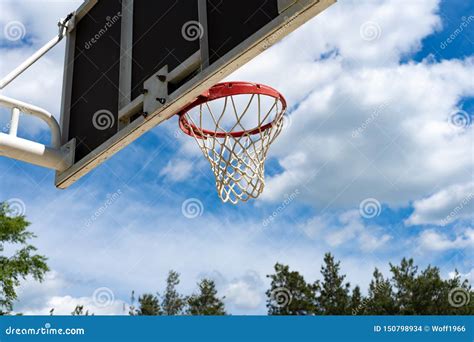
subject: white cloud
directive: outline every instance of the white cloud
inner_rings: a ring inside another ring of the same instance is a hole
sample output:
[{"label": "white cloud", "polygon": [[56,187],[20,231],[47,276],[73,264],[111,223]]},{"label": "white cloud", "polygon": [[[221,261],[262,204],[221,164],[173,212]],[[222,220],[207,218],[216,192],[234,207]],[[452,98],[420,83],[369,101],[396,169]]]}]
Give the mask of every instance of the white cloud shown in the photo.
[{"label": "white cloud", "polygon": [[[474,94],[472,83],[464,75],[474,78],[473,60],[447,61],[434,65],[410,65],[364,70],[350,70],[340,73],[324,88],[334,88],[331,92],[317,88],[292,114],[292,124],[288,133],[281,136],[271,150],[285,170],[279,175],[269,178],[262,200],[274,200],[291,189],[304,185],[309,189],[300,198],[317,205],[354,206],[363,198],[374,197],[391,206],[405,205],[414,198],[421,198],[438,186],[445,187],[471,177],[467,171],[472,168],[471,147],[473,127],[467,127],[463,133],[451,129],[448,119],[460,96],[466,93]],[[379,108],[384,108],[359,136],[353,138],[353,132],[363,125]],[[302,155],[296,163],[287,158],[294,153]]]},{"label": "white cloud", "polygon": [[166,177],[173,182],[177,182],[187,180],[192,174],[194,167],[193,163],[191,161],[183,159],[173,159],[168,162],[168,164],[160,171],[160,175]]},{"label": "white cloud", "polygon": [[418,200],[413,203],[414,211],[410,217],[404,222],[408,225],[429,224],[441,225],[445,225],[458,219],[469,218],[473,217],[474,213],[474,183],[458,184],[448,187],[424,199]]},{"label": "white cloud", "polygon": [[48,315],[53,308],[55,315],[70,315],[77,305],[84,305],[84,312],[88,311],[97,315],[116,315],[128,313],[128,304],[121,300],[115,297],[113,290],[105,287],[90,288],[90,296],[81,296],[79,297],[68,294],[77,290],[76,285],[73,281],[65,279],[58,271],[54,270],[47,273],[43,282],[34,281],[30,276],[27,280],[21,282],[21,286],[17,290],[18,296],[21,300],[14,305],[15,311],[26,315]]},{"label": "white cloud", "polygon": [[[438,187],[444,187],[471,177],[466,171],[472,168],[472,125],[463,130],[453,130],[448,121],[449,116],[457,107],[460,98],[474,95],[474,59],[457,60],[399,64],[401,59],[420,48],[422,39],[440,27],[440,19],[436,14],[439,1],[423,1],[402,5],[395,1],[353,2],[339,2],[273,48],[258,57],[228,79],[246,79],[270,84],[281,91],[293,107],[291,125],[276,141],[270,150],[271,155],[279,160],[283,173],[267,178],[266,188],[261,198],[265,201],[275,201],[295,187],[304,189],[300,199],[314,206],[355,207],[363,198],[374,197],[391,206],[407,205],[411,200],[425,196]],[[366,41],[359,36],[360,25],[370,21],[378,23],[382,31],[378,39]],[[353,138],[353,132],[364,126],[359,136]],[[296,160],[291,157],[295,154],[300,157]],[[321,54],[329,54],[322,60]]]},{"label": "white cloud", "polygon": [[339,247],[345,247],[348,245],[359,249],[364,252],[371,252],[383,247],[392,239],[391,235],[384,233],[381,227],[373,226],[365,226],[360,216],[359,211],[355,210],[350,210],[339,215],[336,221],[330,215],[317,216],[311,219],[301,227],[306,236],[317,241],[324,241],[331,249]]},{"label": "white cloud", "polygon": [[127,315],[129,307],[127,303],[117,300],[105,306],[98,305],[94,299],[90,297],[73,297],[68,295],[66,296],[54,296],[48,299],[44,307],[32,310],[27,309],[21,313],[27,315],[48,315],[51,309],[54,309],[54,315],[70,315],[78,305],[84,306],[83,311],[85,315],[88,310],[89,314],[100,315]]},{"label": "white cloud", "polygon": [[245,275],[239,278],[234,279],[226,284],[222,291],[222,292],[225,297],[226,304],[232,306],[239,310],[255,310],[259,308],[265,300],[264,296],[265,286],[266,285],[261,279],[259,274],[254,271],[247,271]]},{"label": "white cloud", "polygon": [[[460,276],[461,281],[463,281],[465,279],[467,279],[471,285],[472,284],[474,283],[474,268],[472,268],[469,272],[465,273],[458,273],[457,275]],[[455,275],[456,276],[456,272],[454,271],[449,273],[448,275],[450,279],[454,279]]]},{"label": "white cloud", "polygon": [[457,249],[474,248],[474,229],[469,228],[464,231],[456,234],[452,239],[446,233],[440,233],[433,229],[426,230],[421,233],[419,237],[419,244],[422,249],[432,251],[444,251],[448,250]]}]

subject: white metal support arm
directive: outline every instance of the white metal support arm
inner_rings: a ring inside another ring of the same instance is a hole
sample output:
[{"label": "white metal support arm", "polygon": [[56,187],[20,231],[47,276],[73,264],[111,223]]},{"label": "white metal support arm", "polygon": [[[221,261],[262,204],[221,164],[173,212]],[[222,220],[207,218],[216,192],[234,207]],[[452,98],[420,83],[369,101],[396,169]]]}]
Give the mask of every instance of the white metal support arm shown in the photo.
[{"label": "white metal support arm", "polygon": [[59,29],[58,35],[57,35],[42,47],[26,60],[6,76],[0,81],[0,90],[4,88],[38,60],[61,41],[64,37],[68,29],[68,23],[73,16],[72,12],[63,20],[59,21],[58,25]]},{"label": "white metal support arm", "polygon": [[[0,155],[16,159],[37,165],[60,171],[64,171],[73,164],[75,141],[71,141],[61,147],[61,135],[60,128],[58,123],[51,113],[39,107],[4,96],[0,94],[0,106],[6,107],[11,109],[11,118],[8,135],[0,131]],[[47,146],[30,140],[19,138],[17,135],[19,123],[20,113],[31,115],[36,117],[47,123],[51,132],[51,145]],[[58,35],[45,45],[19,66],[0,81],[0,89],[4,88],[62,40],[66,33],[68,28],[67,22],[74,16],[71,13],[67,18],[59,22],[59,31]]]}]

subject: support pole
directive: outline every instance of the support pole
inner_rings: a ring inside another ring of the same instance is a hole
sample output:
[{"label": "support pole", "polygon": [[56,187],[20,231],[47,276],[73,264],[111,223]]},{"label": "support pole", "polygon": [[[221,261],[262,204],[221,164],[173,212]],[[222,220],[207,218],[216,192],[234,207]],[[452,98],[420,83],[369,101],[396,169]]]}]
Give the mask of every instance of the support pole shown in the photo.
[{"label": "support pole", "polygon": [[58,23],[59,28],[59,32],[57,36],[52,39],[21,64],[1,80],[0,81],[0,90],[4,88],[15,79],[20,75],[40,58],[44,55],[55,46],[62,40],[66,33],[68,28],[67,23],[73,16],[72,12],[63,20]]},{"label": "support pole", "polygon": [[17,136],[18,128],[19,124],[20,112],[19,108],[16,108],[16,107],[12,109],[12,114],[11,118],[9,134],[16,137]]}]

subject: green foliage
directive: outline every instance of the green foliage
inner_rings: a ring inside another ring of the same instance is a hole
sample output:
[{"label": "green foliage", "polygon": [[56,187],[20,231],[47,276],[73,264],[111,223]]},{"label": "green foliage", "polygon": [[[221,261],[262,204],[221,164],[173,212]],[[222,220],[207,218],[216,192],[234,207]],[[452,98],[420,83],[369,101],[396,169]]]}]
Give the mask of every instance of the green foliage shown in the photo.
[{"label": "green foliage", "polygon": [[172,270],[170,270],[167,279],[167,284],[165,292],[163,298],[162,302],[163,312],[164,315],[178,315],[182,314],[185,306],[185,301],[184,297],[177,292],[176,288],[179,284],[180,280],[179,279],[179,273]]},{"label": "green foliage", "polygon": [[139,297],[138,302],[139,303],[139,307],[137,311],[137,315],[142,316],[154,316],[161,315],[162,313],[161,308],[159,302],[159,298],[157,295],[149,294],[143,294],[143,295]]},{"label": "green foliage", "polygon": [[222,300],[224,298],[221,299],[217,297],[217,292],[214,281],[208,279],[204,279],[198,284],[199,292],[188,297],[187,304],[187,308],[186,312],[190,315],[226,315],[224,304]]},{"label": "green foliage", "polygon": [[[77,305],[74,310],[71,314],[73,316],[87,316],[92,315],[93,317],[93,314],[90,314],[88,310],[84,312],[84,306],[82,305]],[[49,313],[52,315],[52,312],[54,309]]]},{"label": "green foliage", "polygon": [[[20,281],[28,276],[32,276],[36,280],[41,282],[45,274],[49,269],[46,263],[46,257],[36,254],[37,248],[27,242],[36,236],[27,230],[30,224],[24,216],[13,216],[11,211],[6,203],[0,203],[0,251],[3,255],[0,255],[0,311],[11,311],[13,308],[13,303],[17,298],[16,287],[20,286]],[[6,244],[10,245],[16,250],[10,257],[3,254]]]},{"label": "green foliage", "polygon": [[[474,305],[473,300],[474,294],[467,280],[462,283],[457,270],[453,279],[445,280],[441,278],[439,268],[430,266],[418,274],[418,267],[414,265],[413,259],[405,259],[404,257],[399,266],[390,264],[392,275],[392,283],[396,291],[395,298],[398,314],[407,315],[461,315],[474,314]],[[467,304],[457,307],[456,299]]]},{"label": "green foliage", "polygon": [[[469,315],[474,314],[474,293],[467,280],[461,281],[458,272],[452,279],[442,280],[439,268],[430,266],[420,272],[412,259],[403,258],[399,266],[390,264],[391,278],[385,278],[379,270],[375,268],[367,293],[367,297],[362,296],[359,286],[354,287],[350,296],[350,284],[344,282],[345,276],[340,274],[340,263],[335,261],[331,254],[326,254],[324,258],[324,264],[321,268],[322,280],[315,282],[313,286],[307,284],[299,273],[295,271],[289,271],[289,267],[278,263],[275,266],[275,274],[269,276],[272,280],[270,289],[266,292],[268,312],[271,315],[319,314],[328,315]],[[293,295],[293,300],[283,305],[275,300],[274,292],[279,288],[284,288]]]},{"label": "green foliage", "polygon": [[364,313],[374,315],[392,315],[397,314],[398,310],[395,302],[393,290],[389,280],[384,278],[376,267],[373,273],[373,278],[370,283],[368,293],[368,297],[360,311],[360,315]]},{"label": "green foliage", "polygon": [[350,300],[350,310],[353,315],[356,315],[360,313],[360,308],[364,307],[363,306],[363,301],[362,303],[363,298],[361,294],[360,288],[361,287],[357,286],[353,289],[352,294]]},{"label": "green foliage", "polygon": [[307,283],[303,277],[297,271],[290,271],[288,266],[277,263],[275,266],[275,274],[266,276],[271,279],[271,287],[266,293],[268,298],[267,303],[268,311],[270,315],[307,315],[315,312],[315,295],[314,286]]},{"label": "green foliage", "polygon": [[340,275],[340,262],[335,262],[333,257],[330,253],[326,253],[324,259],[324,264],[321,268],[321,274],[324,276],[322,281],[316,281],[315,286],[317,293],[316,302],[320,312],[325,315],[343,315],[348,313],[350,304],[349,301],[349,295],[350,283],[344,283],[345,275]]}]

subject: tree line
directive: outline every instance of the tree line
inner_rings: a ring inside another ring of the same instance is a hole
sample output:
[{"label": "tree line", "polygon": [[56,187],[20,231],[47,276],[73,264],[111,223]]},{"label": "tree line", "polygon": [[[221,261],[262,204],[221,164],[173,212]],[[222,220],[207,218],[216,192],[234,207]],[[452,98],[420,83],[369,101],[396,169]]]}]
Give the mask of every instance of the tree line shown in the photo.
[{"label": "tree line", "polygon": [[[321,268],[321,279],[309,282],[298,272],[293,270],[287,265],[276,263],[274,267],[274,273],[267,275],[271,286],[266,292],[266,305],[270,315],[474,315],[474,294],[468,280],[462,280],[460,274],[456,271],[454,276],[449,279],[442,278],[438,267],[428,266],[421,271],[412,259],[403,258],[399,265],[389,264],[390,276],[386,277],[376,267],[365,296],[359,286],[352,287],[341,272],[341,266],[331,253],[326,253]],[[36,253],[37,249],[29,241],[36,236],[28,230],[30,224],[23,215],[14,215],[6,203],[0,204],[0,314],[9,314],[13,309],[13,304],[18,298],[16,291],[21,281],[30,276],[34,279],[41,282],[48,271],[47,258]],[[213,279],[203,279],[199,282],[195,293],[185,296],[177,290],[180,281],[178,272],[171,270],[167,276],[166,285],[162,296],[158,293],[145,293],[137,296],[132,291],[129,315],[226,315],[225,298],[219,295]],[[71,315],[93,315],[85,307],[78,304]],[[6,244],[16,245],[17,250],[9,256],[5,255],[4,250]],[[55,313],[52,307],[51,314]]]}]

